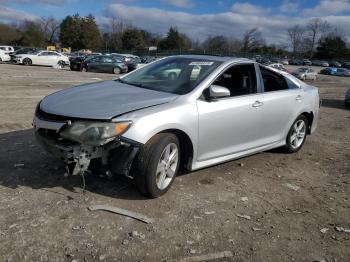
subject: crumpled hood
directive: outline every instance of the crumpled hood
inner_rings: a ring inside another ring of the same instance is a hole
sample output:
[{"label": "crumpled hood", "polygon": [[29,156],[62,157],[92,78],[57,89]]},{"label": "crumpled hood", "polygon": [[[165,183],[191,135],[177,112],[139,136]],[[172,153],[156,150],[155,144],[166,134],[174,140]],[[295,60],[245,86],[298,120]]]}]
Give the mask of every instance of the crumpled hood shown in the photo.
[{"label": "crumpled hood", "polygon": [[117,81],[105,81],[96,83],[83,85],[63,90],[50,95],[44,98],[40,104],[40,108],[47,113],[52,114],[77,118],[108,120],[116,116],[121,115],[128,112],[137,110],[166,103],[175,99],[178,95],[150,90],[124,84]]}]

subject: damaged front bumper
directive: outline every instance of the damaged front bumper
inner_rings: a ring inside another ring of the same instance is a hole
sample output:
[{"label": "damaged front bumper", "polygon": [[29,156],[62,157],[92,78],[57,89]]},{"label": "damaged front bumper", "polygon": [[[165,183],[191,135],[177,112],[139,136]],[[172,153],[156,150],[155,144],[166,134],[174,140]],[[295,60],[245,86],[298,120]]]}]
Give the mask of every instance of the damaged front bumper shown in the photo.
[{"label": "damaged front bumper", "polygon": [[89,168],[92,160],[98,160],[101,169],[105,171],[109,171],[115,174],[130,176],[130,171],[132,163],[138,152],[141,145],[137,142],[128,140],[121,137],[117,137],[112,141],[102,146],[95,146],[80,144],[76,142],[65,139],[60,136],[60,130],[67,124],[63,122],[47,121],[34,117],[33,124],[35,131],[35,135],[37,140],[45,150],[65,163],[66,167],[67,173],[73,175],[77,175],[86,172]]}]

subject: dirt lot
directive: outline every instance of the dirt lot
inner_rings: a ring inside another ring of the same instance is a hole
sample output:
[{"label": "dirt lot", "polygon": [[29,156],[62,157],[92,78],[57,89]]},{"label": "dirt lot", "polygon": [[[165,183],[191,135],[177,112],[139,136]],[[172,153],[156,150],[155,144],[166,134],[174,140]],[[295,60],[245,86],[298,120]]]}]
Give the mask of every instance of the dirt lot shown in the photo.
[{"label": "dirt lot", "polygon": [[[33,137],[31,121],[36,104],[42,97],[57,90],[78,84],[113,78],[114,75],[71,72],[66,70],[0,64],[0,261],[165,261],[226,251],[232,252],[233,256],[220,261],[350,261],[350,233],[338,232],[336,226],[350,229],[350,111],[343,108],[343,100],[346,89],[350,87],[350,78],[322,76],[313,83],[319,87],[323,103],[317,132],[308,138],[304,147],[298,154],[288,155],[277,151],[267,152],[199,171],[182,175],[177,178],[171,190],[163,197],[153,200],[144,199],[128,181],[121,179],[109,179],[95,176],[87,177],[86,193],[82,194],[82,182],[80,177],[64,177],[64,167],[39,147]],[[103,211],[89,211],[87,207],[94,204],[108,204],[144,214],[156,220],[152,225]]]}]

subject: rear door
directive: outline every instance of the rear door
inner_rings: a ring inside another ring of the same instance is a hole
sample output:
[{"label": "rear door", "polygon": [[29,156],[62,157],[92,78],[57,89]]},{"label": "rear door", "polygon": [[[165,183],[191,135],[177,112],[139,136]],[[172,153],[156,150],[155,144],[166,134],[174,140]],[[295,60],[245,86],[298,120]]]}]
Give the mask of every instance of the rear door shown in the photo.
[{"label": "rear door", "polygon": [[199,116],[199,135],[197,160],[202,161],[209,160],[214,158],[221,157],[255,148],[261,145],[261,136],[259,131],[261,123],[261,110],[260,110],[262,95],[258,90],[258,84],[256,74],[255,66],[252,62],[251,64],[245,64],[233,65],[220,75],[213,84],[226,87],[230,90],[232,96],[211,101],[205,98],[205,90],[202,97],[197,101],[197,105]]},{"label": "rear door", "polygon": [[262,118],[263,124],[259,130],[259,131],[264,138],[263,144],[272,144],[283,141],[286,137],[290,127],[298,115],[302,108],[303,94],[303,89],[301,89],[297,83],[278,73],[263,66],[259,66],[261,74],[264,89],[262,99],[263,106],[261,108]]}]

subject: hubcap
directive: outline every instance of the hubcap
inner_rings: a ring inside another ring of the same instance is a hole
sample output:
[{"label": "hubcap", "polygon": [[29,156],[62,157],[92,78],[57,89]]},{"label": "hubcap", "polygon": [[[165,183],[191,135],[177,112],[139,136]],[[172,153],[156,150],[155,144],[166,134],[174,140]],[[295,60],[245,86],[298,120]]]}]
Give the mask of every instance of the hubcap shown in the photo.
[{"label": "hubcap", "polygon": [[292,134],[290,138],[291,146],[294,149],[298,149],[302,144],[305,138],[306,132],[306,126],[304,121],[302,120],[298,120],[294,125]]},{"label": "hubcap", "polygon": [[163,190],[167,188],[173,179],[174,178],[178,163],[179,157],[178,158],[179,153],[177,145],[173,143],[171,143],[166,146],[162,153],[157,166],[156,181],[157,187],[161,190]]}]

